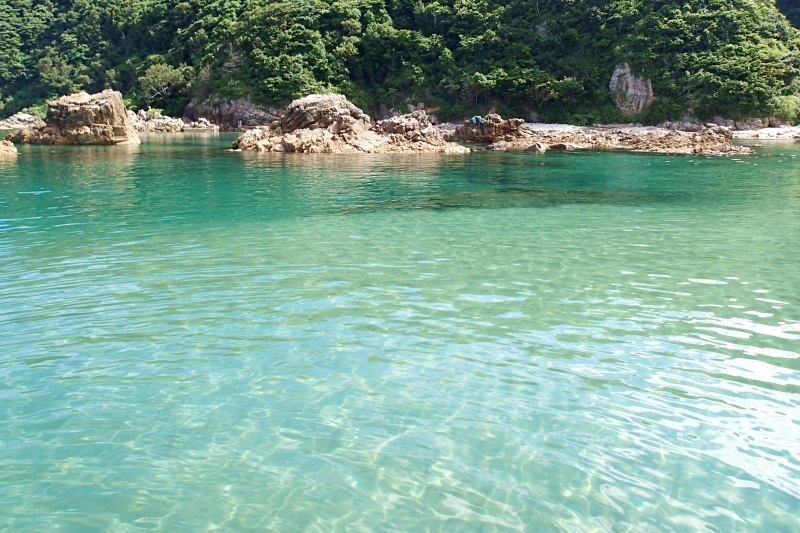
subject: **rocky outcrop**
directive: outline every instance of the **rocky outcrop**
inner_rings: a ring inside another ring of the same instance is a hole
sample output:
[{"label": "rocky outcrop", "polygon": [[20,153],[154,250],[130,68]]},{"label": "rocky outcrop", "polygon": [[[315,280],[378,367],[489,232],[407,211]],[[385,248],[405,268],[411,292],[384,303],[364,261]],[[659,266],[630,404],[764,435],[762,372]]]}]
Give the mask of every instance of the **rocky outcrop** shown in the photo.
[{"label": "rocky outcrop", "polygon": [[239,137],[231,146],[235,149],[268,152],[333,153],[384,153],[407,152],[449,153],[467,153],[470,149],[445,141],[442,135],[429,121],[425,111],[421,110],[373,123],[368,115],[341,95],[310,95],[292,102],[283,113],[268,126],[250,130]]},{"label": "rocky outcrop", "polygon": [[750,118],[736,121],[735,124],[737,130],[756,130],[765,128],[769,126],[769,119],[755,118]]},{"label": "rocky outcrop", "polygon": [[536,142],[525,148],[525,151],[537,153],[546,153],[549,147],[545,143]]},{"label": "rocky outcrop", "polygon": [[184,123],[181,119],[176,119],[156,113],[149,116],[144,110],[139,110],[136,114],[131,110],[127,110],[128,117],[137,132],[149,132],[172,133],[182,132],[184,128]]},{"label": "rocky outcrop", "polygon": [[723,126],[728,128],[732,130],[736,129],[735,121],[731,119],[726,119],[722,117],[716,116],[711,119],[712,123],[718,126]]},{"label": "rocky outcrop", "polygon": [[[665,121],[657,126],[660,128],[677,131],[692,132],[698,132],[704,129],[703,123],[695,117],[687,115],[682,118],[682,119],[674,121]],[[716,125],[728,127],[727,122],[723,124],[721,120],[721,123]]]},{"label": "rocky outcrop", "polygon": [[10,141],[4,140],[0,140],[0,160],[15,159],[18,154],[16,147]]},{"label": "rocky outcrop", "polygon": [[447,135],[447,139],[451,141],[482,143],[495,143],[503,141],[513,141],[530,136],[529,132],[522,127],[524,120],[516,118],[503,120],[500,115],[492,113],[485,117],[477,116],[465,121]]},{"label": "rocky outcrop", "polygon": [[280,119],[280,126],[284,132],[291,132],[302,129],[329,129],[331,133],[337,133],[349,131],[369,130],[371,123],[370,117],[359,108],[350,102],[342,95],[333,94],[321,95],[315,94],[291,102]]},{"label": "rocky outcrop", "polygon": [[202,119],[206,119],[212,124],[218,125],[221,130],[226,131],[238,130],[242,128],[248,128],[268,125],[278,117],[278,109],[273,107],[263,108],[246,99],[242,98],[215,104],[209,103],[200,103],[195,100],[191,101],[184,110],[183,117],[185,121],[199,123]]},{"label": "rocky outcrop", "polygon": [[90,96],[84,92],[62,97],[49,103],[45,120],[45,126],[35,129],[27,128],[9,135],[6,139],[19,143],[58,145],[65,144],[103,144],[107,145],[120,144],[139,144],[140,140],[129,119],[120,92],[108,90]]},{"label": "rocky outcrop", "polygon": [[616,66],[609,83],[609,88],[613,96],[617,108],[622,112],[628,114],[634,114],[642,112],[652,104],[655,98],[650,80],[638,78],[633,75],[629,64],[625,63]]},{"label": "rocky outcrop", "polygon": [[136,113],[128,109],[128,116],[135,129],[139,132],[174,133],[205,131],[214,132],[219,131],[219,126],[210,123],[206,118],[200,118],[198,121],[190,122],[185,119],[180,119],[174,118],[157,113],[149,114],[142,110],[140,110]]},{"label": "rocky outcrop", "polygon": [[45,122],[35,116],[21,112],[19,112],[0,122],[0,130],[8,129],[37,128],[44,126]]}]

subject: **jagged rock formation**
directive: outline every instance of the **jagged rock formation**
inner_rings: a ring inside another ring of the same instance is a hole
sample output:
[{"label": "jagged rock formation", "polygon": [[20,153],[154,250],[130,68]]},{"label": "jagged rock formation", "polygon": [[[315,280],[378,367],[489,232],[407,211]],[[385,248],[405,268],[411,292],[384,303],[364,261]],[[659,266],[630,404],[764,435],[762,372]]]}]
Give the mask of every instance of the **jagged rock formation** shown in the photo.
[{"label": "jagged rock formation", "polygon": [[38,128],[44,126],[45,122],[35,116],[21,112],[19,112],[0,122],[0,129]]},{"label": "jagged rock formation", "polygon": [[0,160],[7,159],[15,159],[18,154],[16,147],[10,141],[4,140],[0,140]]},{"label": "jagged rock formation", "polygon": [[505,120],[498,114],[491,113],[484,117],[477,116],[465,121],[453,131],[447,134],[447,139],[453,141],[483,143],[496,143],[502,141],[512,141],[528,136],[528,131],[522,128],[524,120],[515,118]]},{"label": "jagged rock formation", "polygon": [[343,95],[332,94],[330,95],[310,95],[290,103],[280,120],[280,126],[284,132],[291,132],[302,129],[314,129],[319,128],[328,129],[332,133],[352,131],[367,130],[371,127],[371,118],[359,108],[347,100]]},{"label": "jagged rock formation", "polygon": [[310,95],[292,102],[281,116],[266,127],[258,128],[244,133],[232,145],[234,149],[276,152],[329,153],[387,153],[400,152],[469,153],[470,149],[445,141],[442,135],[431,123],[423,110],[373,123],[368,115],[341,95],[326,95]]},{"label": "jagged rock formation", "polygon": [[61,144],[139,144],[140,140],[129,119],[120,92],[108,90],[90,96],[84,92],[62,97],[49,103],[44,126],[36,129],[27,128],[7,136],[8,140],[19,143],[60,145]]},{"label": "jagged rock formation", "polygon": [[609,83],[609,88],[612,93],[617,108],[624,113],[631,114],[640,113],[652,104],[655,98],[650,80],[637,78],[631,72],[630,66],[626,63],[616,66]]}]

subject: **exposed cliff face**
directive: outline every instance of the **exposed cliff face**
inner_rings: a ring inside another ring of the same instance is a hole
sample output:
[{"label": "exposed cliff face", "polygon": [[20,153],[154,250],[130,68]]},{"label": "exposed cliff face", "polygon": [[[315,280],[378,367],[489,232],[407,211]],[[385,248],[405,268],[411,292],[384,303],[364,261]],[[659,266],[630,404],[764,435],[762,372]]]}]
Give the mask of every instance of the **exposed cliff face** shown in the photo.
[{"label": "exposed cliff face", "polygon": [[139,144],[140,140],[129,119],[120,92],[108,90],[90,96],[84,92],[62,97],[49,103],[44,126],[36,129],[25,129],[6,137],[11,141],[21,143],[58,145],[63,144]]},{"label": "exposed cliff face", "polygon": [[650,80],[637,78],[631,72],[630,66],[626,63],[616,66],[609,83],[609,88],[613,96],[618,109],[624,113],[631,114],[640,113],[652,104],[655,98]]},{"label": "exposed cliff face", "polygon": [[203,119],[207,119],[210,123],[218,125],[221,130],[226,131],[236,130],[243,127],[255,127],[268,125],[278,117],[278,108],[264,108],[256,105],[248,99],[242,98],[216,104],[206,103],[200,103],[195,100],[191,101],[184,110],[183,118],[191,122],[199,122]]},{"label": "exposed cliff face", "polygon": [[323,153],[383,153],[406,152],[451,153],[468,153],[470,149],[445,141],[442,135],[430,122],[425,112],[421,110],[412,113],[373,123],[368,115],[341,95],[310,95],[292,102],[279,119],[274,120],[270,126],[247,131],[233,143],[233,149],[280,152]]}]

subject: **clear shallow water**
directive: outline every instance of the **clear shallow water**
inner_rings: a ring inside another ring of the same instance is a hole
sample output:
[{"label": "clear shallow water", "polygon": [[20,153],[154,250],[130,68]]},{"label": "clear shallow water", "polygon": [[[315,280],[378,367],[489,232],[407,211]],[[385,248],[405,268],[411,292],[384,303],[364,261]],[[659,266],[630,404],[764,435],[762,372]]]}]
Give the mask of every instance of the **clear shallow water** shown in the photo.
[{"label": "clear shallow water", "polygon": [[6,530],[315,531],[798,531],[800,496],[800,149],[780,144],[743,159],[603,153],[393,157],[263,156],[225,152],[228,136],[151,137],[139,148],[21,148],[17,163],[0,163],[0,525]]}]

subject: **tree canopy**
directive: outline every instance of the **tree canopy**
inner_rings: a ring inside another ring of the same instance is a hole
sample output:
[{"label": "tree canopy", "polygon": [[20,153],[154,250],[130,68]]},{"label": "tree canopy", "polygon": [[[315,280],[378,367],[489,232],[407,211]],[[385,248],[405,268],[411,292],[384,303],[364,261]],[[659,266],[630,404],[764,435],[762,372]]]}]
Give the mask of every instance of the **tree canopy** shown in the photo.
[{"label": "tree canopy", "polygon": [[778,113],[794,120],[800,99],[800,37],[786,16],[798,23],[800,9],[790,0],[735,0],[331,0],[0,0],[0,115],[6,115],[58,95],[78,90],[119,89],[137,107],[156,103],[177,114],[190,98],[219,100],[246,96],[260,104],[281,104],[309,92],[339,91],[366,108],[383,104],[400,108],[421,101],[440,106],[440,115],[461,116],[488,109],[521,115],[535,112],[545,119],[584,122],[621,119],[607,86],[615,66],[627,61],[636,75],[651,79],[657,100],[641,119],[653,121],[692,113],[703,118],[718,115],[734,118]]}]

